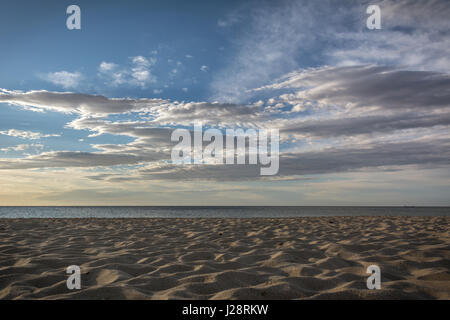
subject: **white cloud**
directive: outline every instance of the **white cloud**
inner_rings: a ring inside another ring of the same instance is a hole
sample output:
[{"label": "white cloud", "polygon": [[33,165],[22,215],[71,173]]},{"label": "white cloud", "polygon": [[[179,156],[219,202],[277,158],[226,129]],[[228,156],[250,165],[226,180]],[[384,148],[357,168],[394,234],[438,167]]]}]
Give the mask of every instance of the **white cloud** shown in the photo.
[{"label": "white cloud", "polygon": [[150,61],[146,58],[142,56],[134,56],[136,57],[132,57],[132,60],[133,64],[144,67],[149,67],[151,65]]},{"label": "white cloud", "polygon": [[26,139],[35,140],[48,137],[54,137],[61,136],[58,134],[44,134],[37,132],[27,131],[14,129],[10,129],[6,131],[0,131],[0,134],[15,137]]},{"label": "white cloud", "polygon": [[0,148],[0,151],[7,152],[16,151],[14,152],[29,150],[27,149],[33,148],[38,149],[42,149],[44,145],[40,144],[20,144],[12,147]]},{"label": "white cloud", "polygon": [[114,63],[111,63],[105,62],[104,61],[100,63],[99,67],[99,71],[102,72],[109,72],[117,68],[118,66],[118,65]]},{"label": "white cloud", "polygon": [[66,89],[78,87],[80,83],[83,78],[82,74],[80,72],[76,72],[72,73],[67,71],[60,71],[58,72],[48,73],[42,76],[43,79],[52,83],[56,85],[61,86]]},{"label": "white cloud", "polygon": [[142,56],[137,56],[132,58],[133,67],[131,69],[131,77],[134,79],[130,82],[136,84],[139,86],[144,87],[150,82],[156,82],[156,79],[151,73],[150,67],[156,62],[156,59],[152,57],[153,58],[148,59]]},{"label": "white cloud", "polygon": [[19,152],[27,150],[33,149],[34,152],[38,152],[42,150],[44,147],[44,145],[40,144],[20,144],[12,147],[0,148],[0,151],[7,153],[10,152]]},{"label": "white cloud", "polygon": [[126,84],[132,86],[137,86],[145,89],[150,83],[156,83],[156,76],[153,75],[151,69],[156,62],[156,58],[154,57],[147,58],[143,56],[130,57],[131,65],[127,66],[123,66],[113,63],[104,61],[100,63],[98,76],[106,80],[106,84],[114,86],[117,86]]}]

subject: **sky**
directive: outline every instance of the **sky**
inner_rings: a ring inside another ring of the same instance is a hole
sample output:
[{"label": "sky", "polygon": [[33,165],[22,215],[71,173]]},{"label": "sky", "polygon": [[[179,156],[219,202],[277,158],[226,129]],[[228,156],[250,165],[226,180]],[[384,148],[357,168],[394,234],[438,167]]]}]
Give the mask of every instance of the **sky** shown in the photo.
[{"label": "sky", "polygon": [[[0,205],[264,205],[449,206],[450,202],[450,5],[447,0],[315,1],[218,1],[135,1],[40,1],[4,0],[0,17]],[[171,162],[171,133],[178,128],[192,129],[195,121],[201,121],[206,128],[278,129],[280,133],[279,172],[273,176],[260,176],[257,165],[225,165],[217,164],[183,165]],[[66,25],[68,6],[74,4],[81,8],[81,30],[69,30]],[[381,12],[381,29],[368,29],[366,22],[370,15],[366,12],[368,5],[379,5]]]}]

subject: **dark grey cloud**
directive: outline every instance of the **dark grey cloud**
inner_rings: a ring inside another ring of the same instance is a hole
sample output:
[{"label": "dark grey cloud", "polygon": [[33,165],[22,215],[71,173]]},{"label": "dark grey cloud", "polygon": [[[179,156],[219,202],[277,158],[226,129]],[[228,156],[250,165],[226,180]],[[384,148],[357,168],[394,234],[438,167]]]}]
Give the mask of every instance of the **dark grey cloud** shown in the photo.
[{"label": "dark grey cloud", "polygon": [[300,134],[312,136],[325,137],[352,136],[361,134],[384,133],[389,133],[398,130],[422,128],[429,128],[437,126],[450,126],[450,113],[422,114],[413,112],[411,113],[405,113],[390,115],[383,115],[365,116],[346,118],[328,119],[304,121],[297,123],[293,123],[281,129],[281,133],[294,134]]},{"label": "dark grey cloud", "polygon": [[353,108],[374,107],[392,111],[398,109],[418,109],[422,111],[440,108],[450,108],[450,75],[441,73],[420,71],[407,71],[385,66],[365,65],[367,66],[333,67],[329,67],[293,72],[284,77],[280,82],[258,89],[296,89],[296,93],[285,96],[287,100],[294,104],[312,101],[328,105],[339,105],[343,107],[348,106]]},{"label": "dark grey cloud", "polygon": [[60,151],[56,152],[47,152],[19,159],[0,159],[0,169],[24,169],[47,168],[89,167],[105,167],[119,165],[131,165],[146,161],[155,161],[160,159],[161,155],[155,152],[150,156],[139,156],[131,154],[117,153],[103,153],[81,152]]},{"label": "dark grey cloud", "polygon": [[139,169],[135,175],[106,174],[93,175],[89,177],[94,180],[104,180],[114,182],[142,180],[170,180],[191,181],[195,180],[216,181],[232,181],[290,179],[304,179],[306,175],[347,172],[369,169],[390,170],[394,167],[413,165],[424,168],[438,168],[450,165],[450,139],[441,139],[394,143],[381,143],[359,148],[328,148],[318,151],[291,153],[280,153],[280,171],[276,176],[264,177],[260,176],[260,165],[185,165],[161,164]]},{"label": "dark grey cloud", "polygon": [[[377,3],[382,10],[384,25],[389,28],[403,27],[407,26],[414,27],[421,30],[426,29],[441,30],[450,28],[450,23],[448,18],[450,15],[450,7],[447,0],[429,0],[425,1],[415,0],[382,0]],[[371,1],[369,0],[365,3],[371,3]]]},{"label": "dark grey cloud", "polygon": [[450,139],[445,138],[443,139],[390,143],[382,143],[368,146],[365,148],[329,148],[319,151],[285,154],[280,159],[280,175],[287,175],[321,174],[328,173],[352,171],[367,168],[374,168],[394,166],[417,165],[421,166],[434,167],[448,166],[450,163]]}]

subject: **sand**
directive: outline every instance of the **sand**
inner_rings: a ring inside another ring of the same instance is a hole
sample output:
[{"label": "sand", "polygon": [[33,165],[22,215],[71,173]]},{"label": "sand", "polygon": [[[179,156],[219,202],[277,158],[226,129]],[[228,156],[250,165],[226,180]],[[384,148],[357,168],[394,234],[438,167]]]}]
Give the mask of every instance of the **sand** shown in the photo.
[{"label": "sand", "polygon": [[[313,218],[193,219],[0,219],[0,299],[450,299],[450,217],[317,217]],[[381,268],[381,290],[368,290],[366,284],[367,277],[366,268],[374,263]],[[68,265],[79,265],[81,269],[81,290],[69,290],[66,285]]]}]

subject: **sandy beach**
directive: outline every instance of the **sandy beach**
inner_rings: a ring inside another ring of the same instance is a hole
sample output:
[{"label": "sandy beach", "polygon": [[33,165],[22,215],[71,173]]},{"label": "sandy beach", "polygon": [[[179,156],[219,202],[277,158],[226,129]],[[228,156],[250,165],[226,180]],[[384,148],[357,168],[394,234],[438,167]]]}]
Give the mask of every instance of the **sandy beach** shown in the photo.
[{"label": "sandy beach", "polygon": [[[450,217],[316,217],[309,218],[196,219],[0,219],[0,299],[450,299]],[[381,290],[368,290],[366,286],[367,277],[366,268],[373,263],[381,268]],[[78,265],[81,269],[81,290],[69,290],[66,285],[68,265]]]}]

